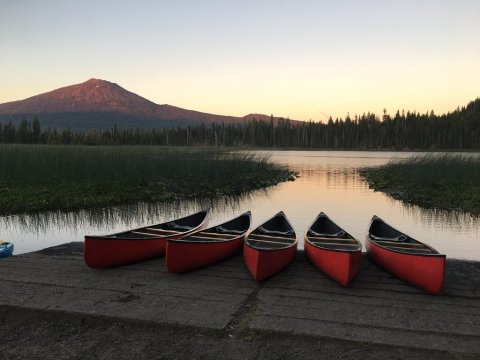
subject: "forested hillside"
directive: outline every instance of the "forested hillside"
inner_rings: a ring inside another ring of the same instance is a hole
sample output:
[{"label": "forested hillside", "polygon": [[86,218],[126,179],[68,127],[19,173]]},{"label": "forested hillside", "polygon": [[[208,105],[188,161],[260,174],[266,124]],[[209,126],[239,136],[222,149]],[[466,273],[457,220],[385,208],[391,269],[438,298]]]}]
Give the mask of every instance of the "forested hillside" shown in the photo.
[{"label": "forested hillside", "polygon": [[150,129],[128,129],[115,126],[110,130],[79,133],[68,130],[42,129],[38,118],[31,120],[24,119],[17,129],[11,122],[0,126],[0,142],[9,143],[83,144],[88,145],[121,144],[158,145],[180,145],[235,146],[312,149],[348,149],[371,150],[381,149],[402,150],[469,149],[480,149],[480,98],[450,113],[438,116],[432,112],[424,114],[398,111],[392,116],[385,114],[380,118],[374,114],[369,113],[359,116],[334,119],[330,118],[327,123],[303,122],[293,122],[287,119],[264,121],[253,119],[243,124],[201,124],[185,127]]}]

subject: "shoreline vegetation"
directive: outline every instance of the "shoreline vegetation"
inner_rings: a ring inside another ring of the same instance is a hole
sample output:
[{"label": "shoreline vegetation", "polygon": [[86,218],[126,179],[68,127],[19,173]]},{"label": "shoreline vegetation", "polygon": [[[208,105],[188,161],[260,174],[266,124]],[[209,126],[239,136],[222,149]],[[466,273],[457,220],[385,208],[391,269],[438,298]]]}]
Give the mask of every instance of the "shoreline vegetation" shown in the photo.
[{"label": "shoreline vegetation", "polygon": [[210,148],[203,148],[136,146],[110,146],[0,145],[0,214],[4,215],[28,212],[56,210],[72,210],[119,205],[143,201],[147,202],[168,201],[187,199],[238,196],[249,191],[272,186],[285,181],[295,181],[296,173],[270,162],[267,156],[259,156],[252,153],[222,151]]},{"label": "shoreline vegetation", "polygon": [[474,154],[446,153],[444,154],[425,154],[406,159],[394,159],[385,165],[379,167],[362,169],[360,173],[372,189],[386,193],[395,199],[423,207],[462,211],[475,215],[480,215],[480,156]]}]

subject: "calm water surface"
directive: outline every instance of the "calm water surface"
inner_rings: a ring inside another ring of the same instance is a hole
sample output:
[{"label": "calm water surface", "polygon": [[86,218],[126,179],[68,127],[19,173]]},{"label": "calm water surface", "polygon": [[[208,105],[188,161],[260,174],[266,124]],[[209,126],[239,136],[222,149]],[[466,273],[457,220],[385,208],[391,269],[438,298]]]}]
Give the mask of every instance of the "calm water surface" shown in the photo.
[{"label": "calm water surface", "polygon": [[300,240],[300,247],[303,248],[303,234],[320,211],[324,211],[343,228],[363,242],[366,228],[373,214],[377,214],[392,225],[419,240],[428,243],[451,258],[480,260],[480,218],[457,212],[430,210],[404,204],[385,195],[370,189],[357,172],[361,167],[382,165],[394,157],[409,157],[415,153],[372,152],[271,151],[271,160],[287,166],[300,173],[300,178],[293,182],[286,182],[266,190],[256,191],[237,199],[224,199],[213,201],[189,201],[164,204],[140,204],[89,211],[69,212],[51,212],[32,215],[20,215],[0,217],[0,239],[15,242],[15,255],[71,241],[83,241],[84,234],[104,234],[160,222],[181,216],[209,206],[214,210],[209,224],[215,224],[248,210],[252,211],[254,228],[280,210],[285,212],[295,229]]}]

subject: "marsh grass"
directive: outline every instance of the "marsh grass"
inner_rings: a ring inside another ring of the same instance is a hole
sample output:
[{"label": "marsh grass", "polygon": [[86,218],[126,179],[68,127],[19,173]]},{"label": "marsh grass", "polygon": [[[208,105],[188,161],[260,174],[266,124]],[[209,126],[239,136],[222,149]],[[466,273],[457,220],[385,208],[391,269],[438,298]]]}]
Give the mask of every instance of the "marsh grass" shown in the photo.
[{"label": "marsh grass", "polygon": [[27,211],[81,208],[121,204],[137,201],[158,201],[197,197],[213,197],[225,195],[238,195],[247,191],[272,185],[292,178],[292,173],[269,162],[268,157],[259,157],[252,153],[219,151],[204,148],[126,147],[105,147],[28,145],[0,145],[0,213],[11,213]]},{"label": "marsh grass", "polygon": [[385,165],[377,168],[362,169],[361,173],[372,188],[388,193],[395,198],[426,207],[461,210],[475,214],[480,214],[480,156],[476,154],[454,153],[445,153],[441,154],[425,154],[406,159],[394,159]]}]

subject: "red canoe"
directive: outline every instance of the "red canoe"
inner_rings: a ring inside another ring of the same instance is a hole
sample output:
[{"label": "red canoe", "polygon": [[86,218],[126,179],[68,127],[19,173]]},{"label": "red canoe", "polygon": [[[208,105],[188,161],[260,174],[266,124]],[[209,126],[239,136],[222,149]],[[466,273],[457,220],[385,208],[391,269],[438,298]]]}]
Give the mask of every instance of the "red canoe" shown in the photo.
[{"label": "red canoe", "polygon": [[357,274],[359,270],[361,261],[361,252],[362,246],[360,242],[337,225],[325,214],[321,212],[305,234],[305,252],[307,257],[317,268],[328,276],[342,285],[346,287]]},{"label": "red canoe", "polygon": [[430,293],[435,294],[439,293],[443,286],[445,271],[445,262],[446,256],[441,254],[431,247],[414,239],[390,226],[377,216],[374,216],[371,221],[366,236],[366,245],[368,256],[381,267],[402,279]]},{"label": "red canoe", "polygon": [[170,239],[167,241],[166,254],[166,266],[169,271],[173,273],[179,273],[198,268],[218,262],[234,255],[240,252],[242,248],[246,233],[250,227],[251,219],[251,212],[246,212],[238,217],[222,224],[194,233],[180,239]]},{"label": "red canoe", "polygon": [[166,247],[167,240],[181,237],[203,228],[207,222],[207,217],[209,213],[209,208],[194,214],[181,218],[167,222],[104,236],[85,236],[84,247],[84,258],[87,265],[93,268],[104,268],[121,265],[164,255]]},{"label": "red canoe", "polygon": [[272,218],[261,225],[250,233],[245,241],[244,248],[244,259],[247,267],[253,277],[257,282],[261,282],[279,272],[294,260],[296,254],[298,241],[294,230],[283,212],[280,212]]}]

